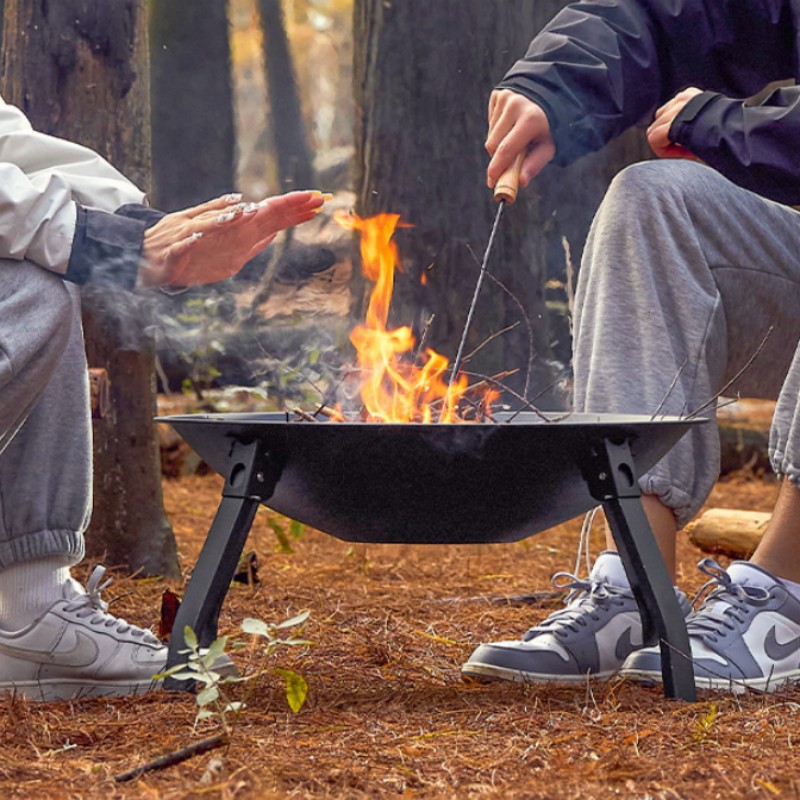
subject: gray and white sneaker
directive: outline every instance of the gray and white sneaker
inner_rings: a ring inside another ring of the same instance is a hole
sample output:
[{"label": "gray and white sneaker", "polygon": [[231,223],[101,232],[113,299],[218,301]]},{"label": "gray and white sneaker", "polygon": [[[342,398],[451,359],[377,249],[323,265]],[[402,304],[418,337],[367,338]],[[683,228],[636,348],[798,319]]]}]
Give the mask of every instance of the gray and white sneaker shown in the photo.
[{"label": "gray and white sneaker", "polygon": [[[637,604],[630,589],[618,554],[610,550],[599,555],[587,579],[582,580],[568,573],[557,573],[552,580],[555,587],[572,589],[565,600],[565,608],[556,611],[526,633],[520,640],[481,644],[462,667],[462,676],[481,680],[501,679],[519,682],[548,683],[577,683],[585,681],[587,677],[608,678],[616,673],[630,653],[642,646],[642,626]],[[685,595],[675,589],[685,614],[690,612],[690,605]]]},{"label": "gray and white sneaker", "polygon": [[108,613],[108,604],[101,599],[100,593],[110,582],[100,584],[106,568],[95,567],[84,590],[73,578],[65,586],[63,599],[58,601],[34,623],[19,631],[0,631],[0,691],[15,691],[33,700],[62,700],[83,697],[137,695],[145,693],[160,686],[152,677],[162,671],[166,663],[167,649],[151,632],[135,626]]},{"label": "gray and white sneaker", "polygon": [[[763,691],[774,691],[793,683],[800,682],[800,601],[791,594],[780,580],[756,565],[745,561],[733,562],[727,571],[709,557],[700,562],[699,569],[711,577],[701,591],[711,590],[699,608],[687,618],[687,623],[696,685],[698,689],[722,690],[739,693],[748,688]],[[659,647],[647,647],[631,655],[624,664],[620,674],[638,682],[656,684],[661,682],[661,663]]]}]

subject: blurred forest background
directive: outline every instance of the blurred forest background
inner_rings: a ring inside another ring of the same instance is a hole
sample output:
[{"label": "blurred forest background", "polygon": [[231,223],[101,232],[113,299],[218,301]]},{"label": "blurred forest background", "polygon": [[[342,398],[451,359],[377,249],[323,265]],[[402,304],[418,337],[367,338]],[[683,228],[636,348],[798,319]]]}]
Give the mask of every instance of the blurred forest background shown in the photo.
[{"label": "blurred forest background", "polygon": [[[149,194],[155,207],[173,211],[236,189],[252,200],[294,188],[318,188],[336,195],[316,221],[280,237],[233,280],[173,297],[153,292],[131,297],[84,289],[84,320],[90,366],[106,368],[111,380],[111,411],[95,426],[96,506],[89,546],[111,562],[150,573],[174,574],[177,569],[171,531],[162,513],[154,393],[186,396],[193,407],[218,410],[317,406],[353,358],[347,334],[362,313],[366,290],[352,237],[332,221],[334,209],[353,209],[361,216],[397,212],[407,225],[396,234],[403,272],[397,280],[390,325],[411,324],[428,345],[453,359],[496,208],[485,185],[486,107],[491,90],[544,24],[565,4],[564,0],[229,0],[61,0],[57,3],[4,0],[0,83],[5,100],[21,107],[38,130],[72,139],[96,149]],[[466,351],[477,351],[465,366],[476,376],[505,374],[509,405],[517,408],[523,395],[545,408],[568,404],[570,341],[568,310],[569,263],[576,267],[591,217],[610,179],[623,164],[649,156],[640,132],[634,132],[567,169],[549,168],[505,215]]]}]

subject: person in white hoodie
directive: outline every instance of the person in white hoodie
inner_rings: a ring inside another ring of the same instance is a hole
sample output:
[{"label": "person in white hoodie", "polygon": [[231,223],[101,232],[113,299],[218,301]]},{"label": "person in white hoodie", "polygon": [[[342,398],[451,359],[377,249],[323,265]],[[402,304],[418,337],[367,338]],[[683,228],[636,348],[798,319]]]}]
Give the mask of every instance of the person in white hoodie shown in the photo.
[{"label": "person in white hoodie", "polygon": [[79,284],[89,283],[107,287],[179,287],[213,282],[232,276],[283,229],[310,220],[325,202],[320,191],[294,192],[247,205],[235,193],[180,212],[165,214],[147,207],[144,194],[100,156],[83,146],[34,131],[22,112],[0,100],[0,691],[14,691],[36,700],[142,693],[158,685],[153,679],[166,663],[166,650],[154,635],[110,614],[100,595],[103,567],[96,568],[84,589],[69,572],[84,557],[84,534],[91,512],[92,458],[87,369],[81,327]]}]

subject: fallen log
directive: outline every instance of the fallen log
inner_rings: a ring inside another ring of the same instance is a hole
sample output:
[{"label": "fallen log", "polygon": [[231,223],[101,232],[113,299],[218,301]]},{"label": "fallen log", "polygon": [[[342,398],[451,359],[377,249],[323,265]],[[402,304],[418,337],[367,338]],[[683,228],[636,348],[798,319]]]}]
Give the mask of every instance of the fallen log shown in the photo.
[{"label": "fallen log", "polygon": [[722,554],[736,558],[748,558],[756,548],[771,517],[771,513],[726,509],[709,509],[686,527],[690,541],[703,551]]}]

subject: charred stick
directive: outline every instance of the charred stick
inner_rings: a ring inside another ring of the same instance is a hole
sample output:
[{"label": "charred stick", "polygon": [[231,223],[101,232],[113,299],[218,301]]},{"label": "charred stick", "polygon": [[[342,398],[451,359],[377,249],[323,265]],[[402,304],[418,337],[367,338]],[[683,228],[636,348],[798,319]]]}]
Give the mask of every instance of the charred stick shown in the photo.
[{"label": "charred stick", "polygon": [[200,755],[227,744],[229,740],[228,734],[223,733],[202,740],[193,744],[146,763],[138,767],[121,774],[114,776],[114,781],[118,783],[130,781],[147,772],[165,768],[183,762],[196,755]]},{"label": "charred stick", "polygon": [[292,412],[303,420],[313,422],[317,421],[316,417],[309,413],[299,408],[291,408]]}]

